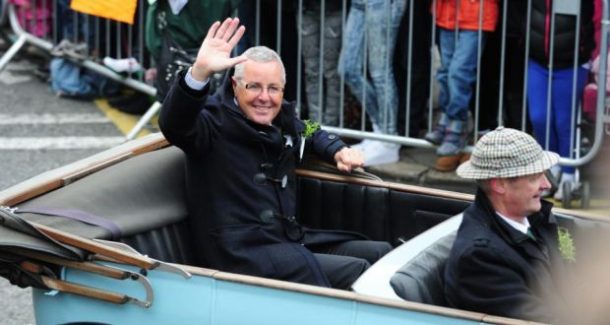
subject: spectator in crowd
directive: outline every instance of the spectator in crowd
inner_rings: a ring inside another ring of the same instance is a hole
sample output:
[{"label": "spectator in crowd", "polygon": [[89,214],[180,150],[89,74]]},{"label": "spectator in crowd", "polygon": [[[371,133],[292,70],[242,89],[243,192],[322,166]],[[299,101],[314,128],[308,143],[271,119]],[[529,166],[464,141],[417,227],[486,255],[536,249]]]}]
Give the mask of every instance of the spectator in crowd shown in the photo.
[{"label": "spectator in crowd", "polygon": [[[316,128],[314,124],[306,124],[295,116],[295,106],[282,100],[286,77],[282,61],[277,53],[264,46],[252,47],[236,58],[229,56],[245,31],[244,27],[238,27],[240,20],[228,18],[223,23],[217,22],[213,24],[203,42],[193,67],[179,74],[163,105],[159,121],[161,129],[168,141],[184,151],[187,159],[187,192],[189,212],[194,218],[192,226],[199,235],[199,255],[205,265],[222,270],[318,285],[347,289],[368,266],[391,249],[389,243],[365,240],[364,236],[354,232],[317,231],[300,226],[295,219],[296,205],[296,181],[295,168],[303,148],[312,151],[325,160],[336,164],[338,169],[347,172],[363,164],[362,153],[346,146],[338,136]],[[226,79],[220,90],[214,94],[210,94],[209,79],[213,74],[234,67],[233,77]]]},{"label": "spectator in crowd", "polygon": [[[501,0],[499,8],[507,10],[501,12],[499,21],[495,32],[488,34],[485,42],[480,69],[478,130],[480,135],[498,126],[498,118],[503,119],[503,125],[512,128],[531,131],[531,127],[525,106],[525,67],[526,58],[525,49],[525,28],[527,16],[527,1],[519,1]],[[471,101],[471,108],[475,117],[474,110],[477,106],[473,97]],[[506,20],[506,29],[502,30],[504,17]],[[500,117],[498,116],[500,104],[503,110]],[[502,61],[502,51],[504,51],[503,62]],[[501,81],[501,72],[504,76]],[[499,96],[502,89],[502,97]]]},{"label": "spectator in crowd", "polygon": [[[603,12],[603,7],[602,0],[594,0],[595,7],[593,20],[595,35],[596,46],[591,57],[594,58],[592,63],[590,80],[585,87],[583,93],[583,103],[582,105],[585,119],[588,121],[595,121],[596,117],[597,96],[600,73],[600,57],[601,35],[601,24]],[[610,94],[610,84],[607,79],[610,79],[610,74],[606,73],[606,93]],[[609,64],[606,68],[610,68]]]},{"label": "spectator in crowd", "polygon": [[571,305],[566,302],[566,291],[571,283],[568,265],[573,259],[573,245],[569,250],[569,244],[565,242],[562,253],[559,248],[557,221],[551,212],[552,204],[541,199],[542,192],[549,189],[551,185],[544,172],[557,163],[559,158],[556,153],[544,151],[534,138],[523,131],[500,127],[483,136],[476,144],[470,160],[459,166],[457,173],[460,177],[477,180],[478,188],[474,203],[464,211],[462,221],[445,268],[445,295],[449,306],[489,314],[548,323],[567,320],[562,315],[570,316]]},{"label": "spectator in crowd", "polygon": [[[429,11],[431,0],[408,1],[399,29],[395,60],[396,78],[399,95],[398,125],[399,133],[411,137],[420,137],[420,132],[425,122],[426,110],[429,102],[430,88],[432,24],[432,17]],[[406,113],[409,113],[408,132],[405,128]],[[409,97],[407,99],[407,89],[410,89]],[[409,62],[409,55],[412,60]],[[409,38],[410,33],[412,38]]]},{"label": "spectator in crowd", "polygon": [[20,25],[28,32],[37,37],[48,37],[52,29],[51,23],[52,11],[52,2],[43,0],[4,0],[15,5],[17,18]]},{"label": "spectator in crowd", "polygon": [[[295,23],[298,7],[297,1],[260,0],[255,1],[240,1],[237,12],[241,22],[247,30],[236,48],[236,53],[240,54],[250,47],[254,46],[263,45],[275,50],[282,56],[287,75],[296,77],[299,66],[296,59],[302,54],[298,52],[297,44],[299,32]],[[287,84],[283,92],[284,98],[290,101],[295,100],[300,89],[297,89],[297,82]],[[281,23],[278,26],[278,17]]]},{"label": "spectator in crowd", "polygon": [[209,27],[216,21],[230,15],[232,11],[237,5],[236,0],[192,0],[188,1],[164,0],[157,0],[148,7],[145,30],[145,43],[156,65],[156,77],[157,99],[162,102],[172,83],[175,73],[189,67]]},{"label": "spectator in crowd", "polygon": [[64,42],[64,46],[80,46],[84,48],[93,46],[94,34],[94,26],[86,19],[84,14],[81,14],[71,9],[69,0],[57,0],[56,8],[57,28],[58,28],[57,33],[58,37],[62,41],[54,48],[57,52]]},{"label": "spectator in crowd", "polygon": [[[339,73],[345,77],[345,81],[352,93],[359,101],[364,108],[371,121],[374,132],[392,135],[397,135],[398,92],[393,70],[393,60],[397,33],[407,0],[352,0],[344,33],[343,45],[340,56]],[[392,143],[370,140],[366,140],[355,146],[364,152],[366,158],[365,165],[369,166],[387,163],[393,163],[399,160],[400,145]],[[363,70],[365,56],[367,71]]]},{"label": "spectator in crowd", "polygon": [[113,96],[117,94],[120,88],[119,84],[105,77],[74,62],[74,60],[84,60],[100,53],[101,49],[95,46],[106,46],[101,40],[95,44],[94,24],[90,23],[92,18],[72,10],[68,0],[57,0],[55,5],[56,21],[55,25],[58,44],[51,49],[50,53],[53,57],[49,66],[51,90],[59,96],[87,100],[99,97]]},{"label": "spectator in crowd", "polygon": [[[341,83],[337,68],[341,45],[342,15],[342,2],[337,0],[325,2],[323,9],[320,0],[306,0],[303,4],[302,22],[300,29],[302,40],[302,55],[304,63],[305,83],[305,91],[307,102],[309,119],[320,122],[325,125],[338,126],[342,106],[340,89]],[[324,40],[321,42],[321,35]]]},{"label": "spectator in crowd", "polygon": [[[533,0],[531,9],[530,44],[527,87],[528,91],[529,116],[537,141],[548,150],[559,153],[560,157],[572,157],[571,143],[575,139],[573,118],[587,80],[591,51],[595,48],[593,22],[593,0],[573,1],[561,1]],[[551,169],[554,178],[561,179],[554,198],[559,200],[563,199],[563,184],[567,182],[575,189],[575,167],[562,166]],[[575,47],[577,38],[580,42],[575,55]],[[580,18],[580,26],[575,25]],[[549,77],[551,89],[549,97]]]},{"label": "spectator in crowd", "polygon": [[439,102],[441,109],[441,115],[434,129],[426,134],[425,139],[438,145],[436,169],[443,171],[454,170],[458,165],[470,131],[468,125],[468,110],[476,74],[479,51],[479,43],[484,47],[485,33],[494,31],[498,20],[498,0],[473,1],[469,0],[437,0],[435,8],[436,12],[436,24],[439,29],[439,40],[441,60],[441,67],[437,73],[437,79],[440,85]]}]

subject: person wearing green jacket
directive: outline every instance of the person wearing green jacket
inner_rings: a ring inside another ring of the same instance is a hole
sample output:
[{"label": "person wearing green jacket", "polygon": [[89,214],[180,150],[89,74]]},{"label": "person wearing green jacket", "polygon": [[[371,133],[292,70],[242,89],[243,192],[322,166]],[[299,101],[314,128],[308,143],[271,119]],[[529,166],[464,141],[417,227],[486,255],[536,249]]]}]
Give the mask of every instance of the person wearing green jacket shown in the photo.
[{"label": "person wearing green jacket", "polygon": [[231,15],[232,11],[236,9],[241,0],[149,0],[145,26],[145,44],[155,63],[157,70],[155,86],[157,90],[157,100],[162,102],[176,73],[190,66],[203,39],[211,25],[215,22]]}]

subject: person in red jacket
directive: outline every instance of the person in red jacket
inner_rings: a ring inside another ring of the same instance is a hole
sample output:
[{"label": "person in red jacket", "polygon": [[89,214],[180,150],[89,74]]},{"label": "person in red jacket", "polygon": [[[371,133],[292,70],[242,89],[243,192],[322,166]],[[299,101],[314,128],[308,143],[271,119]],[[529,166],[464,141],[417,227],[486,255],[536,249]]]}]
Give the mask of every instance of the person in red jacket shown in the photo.
[{"label": "person in red jacket", "polygon": [[439,29],[439,39],[441,62],[441,67],[437,73],[437,79],[440,85],[439,103],[442,113],[434,129],[425,135],[425,139],[440,146],[437,149],[438,160],[436,165],[437,169],[445,171],[452,170],[457,166],[469,132],[467,125],[469,104],[472,94],[472,85],[475,81],[479,49],[479,45],[484,46],[485,32],[493,32],[497,26],[499,8],[497,0],[437,0],[435,8],[436,12],[436,24]]}]

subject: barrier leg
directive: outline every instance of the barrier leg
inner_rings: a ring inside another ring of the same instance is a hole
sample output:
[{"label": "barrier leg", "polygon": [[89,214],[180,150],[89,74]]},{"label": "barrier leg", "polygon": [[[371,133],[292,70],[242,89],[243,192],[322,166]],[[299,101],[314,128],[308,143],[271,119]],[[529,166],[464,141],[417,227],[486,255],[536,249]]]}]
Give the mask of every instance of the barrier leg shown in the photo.
[{"label": "barrier leg", "polygon": [[155,101],[152,105],[145,113],[140,119],[131,131],[127,134],[126,139],[127,140],[133,140],[137,135],[144,127],[153,117],[156,113],[157,114],[161,107],[161,103],[157,101]]},{"label": "barrier leg", "polygon": [[2,72],[6,66],[10,61],[26,43],[26,38],[28,38],[24,35],[22,35],[18,37],[16,41],[7,51],[0,59],[0,72]]}]

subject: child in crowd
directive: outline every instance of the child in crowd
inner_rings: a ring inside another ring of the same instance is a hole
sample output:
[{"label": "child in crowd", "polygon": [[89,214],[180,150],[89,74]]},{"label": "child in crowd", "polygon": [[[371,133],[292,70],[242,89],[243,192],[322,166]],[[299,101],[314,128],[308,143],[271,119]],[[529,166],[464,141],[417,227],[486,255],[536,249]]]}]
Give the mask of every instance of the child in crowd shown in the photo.
[{"label": "child in crowd", "polygon": [[439,146],[437,150],[438,159],[435,168],[442,171],[447,171],[455,169],[459,163],[470,132],[468,125],[468,116],[469,104],[473,91],[472,87],[475,80],[479,52],[479,46],[484,47],[485,32],[493,32],[497,26],[499,8],[497,0],[437,0],[435,8],[436,12],[436,24],[439,30],[439,37],[441,65],[436,77],[440,85],[439,102],[441,110],[441,115],[436,125],[432,131],[426,134],[425,139]]}]

